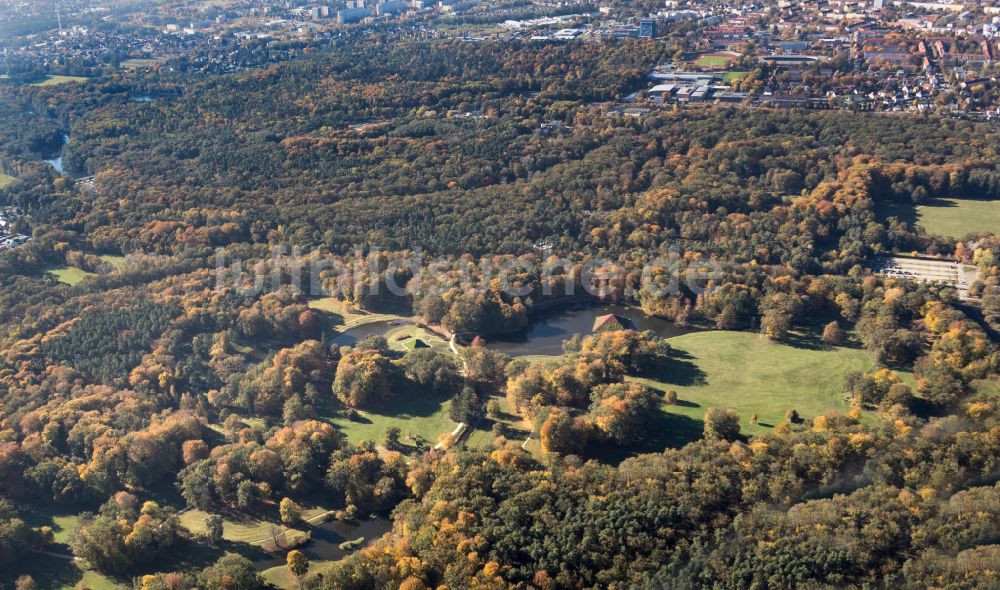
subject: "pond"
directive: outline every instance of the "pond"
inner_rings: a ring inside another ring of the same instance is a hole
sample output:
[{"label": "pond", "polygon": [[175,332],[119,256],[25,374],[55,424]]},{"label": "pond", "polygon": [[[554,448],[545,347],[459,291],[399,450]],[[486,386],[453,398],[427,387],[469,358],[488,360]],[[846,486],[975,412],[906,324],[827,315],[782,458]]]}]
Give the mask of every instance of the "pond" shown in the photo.
[{"label": "pond", "polygon": [[[583,304],[576,306],[550,310],[534,317],[526,330],[516,334],[485,336],[488,347],[505,353],[511,356],[540,355],[559,355],[563,353],[562,343],[575,334],[587,335],[592,333],[595,319],[603,315],[614,314],[631,322],[633,328],[642,331],[650,330],[664,339],[697,331],[695,327],[681,327],[668,320],[646,316],[639,307],[617,305]],[[352,346],[366,337],[383,335],[393,327],[413,323],[402,320],[393,320],[368,323],[339,333],[330,338],[330,343],[342,346]]]},{"label": "pond", "polygon": [[[62,174],[64,173],[63,158],[61,154],[61,150],[62,146],[60,148],[55,158],[42,160],[46,163],[53,167],[57,173]],[[63,134],[63,145],[69,142],[69,137],[67,134]]]},{"label": "pond", "polygon": [[487,337],[487,346],[512,356],[537,355],[559,355],[563,353],[562,342],[577,334],[587,335],[592,333],[595,320],[600,316],[612,314],[625,318],[631,322],[634,328],[641,331],[650,330],[664,339],[697,331],[697,328],[679,326],[668,320],[646,316],[639,307],[595,304],[579,306],[550,311],[534,319],[527,329],[519,334]]},{"label": "pond", "polygon": [[[356,521],[332,520],[311,529],[311,541],[298,548],[310,561],[333,561],[343,559],[358,549],[368,546],[392,530],[392,521],[383,517]],[[254,565],[259,571],[286,564],[286,552],[277,552],[255,560]],[[354,540],[364,536],[364,542],[353,550],[344,550],[339,547],[341,543]]]}]

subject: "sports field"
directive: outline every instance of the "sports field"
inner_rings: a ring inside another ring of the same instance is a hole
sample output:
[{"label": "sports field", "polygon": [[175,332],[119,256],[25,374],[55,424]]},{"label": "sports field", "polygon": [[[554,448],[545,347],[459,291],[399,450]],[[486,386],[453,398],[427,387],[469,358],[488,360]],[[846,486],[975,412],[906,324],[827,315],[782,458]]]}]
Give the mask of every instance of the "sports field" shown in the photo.
[{"label": "sports field", "polygon": [[733,61],[734,61],[734,57],[723,55],[701,55],[694,61],[696,66],[708,68],[723,68]]}]

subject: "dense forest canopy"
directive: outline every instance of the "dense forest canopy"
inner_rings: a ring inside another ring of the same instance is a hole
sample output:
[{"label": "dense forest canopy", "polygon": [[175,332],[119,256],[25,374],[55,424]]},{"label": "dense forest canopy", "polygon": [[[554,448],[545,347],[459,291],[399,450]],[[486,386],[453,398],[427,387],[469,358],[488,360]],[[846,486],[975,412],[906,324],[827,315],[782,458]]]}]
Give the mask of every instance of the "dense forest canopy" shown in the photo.
[{"label": "dense forest canopy", "polygon": [[[710,107],[654,110],[636,119],[614,108],[667,53],[655,41],[552,43],[355,40],[335,49],[236,74],[203,76],[172,70],[114,74],[63,87],[0,86],[0,165],[14,180],[0,191],[0,204],[18,207],[31,241],[0,256],[0,568],[52,545],[51,531],[28,523],[39,503],[83,514],[71,550],[96,569],[146,588],[256,588],[262,583],[244,558],[229,555],[198,569],[168,561],[185,550],[220,552],[221,522],[196,535],[181,526],[176,510],[185,506],[219,515],[260,513],[279,504],[289,523],[295,502],[319,499],[347,517],[392,514],[392,531],[374,544],[301,581],[308,588],[918,587],[988,588],[997,585],[1000,451],[997,330],[1000,326],[1000,236],[988,233],[941,237],[880,210],[887,204],[920,204],[939,197],[1000,198],[1000,133],[991,124],[909,115]],[[644,451],[658,429],[668,428],[659,392],[637,380],[671,374],[687,359],[654,334],[624,330],[573,339],[548,363],[513,360],[473,339],[454,355],[443,348],[401,350],[379,336],[340,346],[329,341],[346,323],[292,284],[254,292],[216,283],[216,255],[262,273],[278,272],[271,246],[296,247],[307,257],[363,252],[348,264],[363,278],[344,281],[323,270],[303,279],[324,285],[342,311],[398,311],[447,335],[517,333],[570,285],[583,289],[582,266],[604,258],[622,271],[601,285],[605,301],[638,306],[648,314],[709,329],[759,331],[764,340],[793,343],[821,323],[822,346],[854,345],[870,354],[873,370],[846,376],[843,413],[789,417],[762,436],[741,435],[739,417],[719,407],[705,413],[702,440]],[[484,448],[464,448],[446,436],[438,449],[388,430],[384,441],[350,440],[341,427],[405,398],[448,400],[451,418],[475,427],[502,403],[541,443],[536,455],[498,430]],[[969,291],[980,305],[968,306],[953,287],[877,275],[870,270],[883,255],[914,252],[967,262],[981,273]],[[416,250],[480,271],[470,287],[398,296],[374,290],[380,280],[448,283],[449,272],[429,267],[398,270],[391,263]],[[707,290],[658,291],[640,279],[647,261],[669,256],[721,269]],[[511,297],[488,274],[523,261],[515,280],[528,294]],[[69,266],[88,275],[75,285],[62,284],[45,270]],[[40,161],[59,152],[72,176],[62,176]],[[555,277],[540,271],[551,255],[569,261]],[[137,88],[155,100],[131,100]]]}]

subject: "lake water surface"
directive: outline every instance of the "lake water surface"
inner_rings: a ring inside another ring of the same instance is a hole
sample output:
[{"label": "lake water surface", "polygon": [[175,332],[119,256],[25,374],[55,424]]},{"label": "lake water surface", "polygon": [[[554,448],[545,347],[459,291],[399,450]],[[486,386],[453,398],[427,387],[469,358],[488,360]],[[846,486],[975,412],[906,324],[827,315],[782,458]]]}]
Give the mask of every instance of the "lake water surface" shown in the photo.
[{"label": "lake water surface", "polygon": [[537,355],[558,355],[563,353],[562,343],[576,334],[591,335],[595,320],[601,315],[614,314],[632,321],[634,329],[642,331],[651,330],[660,337],[667,338],[697,331],[696,328],[679,326],[668,320],[646,316],[639,307],[597,304],[572,307],[548,312],[534,319],[527,329],[520,334],[486,337],[488,347],[501,351],[512,356]]},{"label": "lake water surface", "polygon": [[[63,158],[61,154],[61,150],[62,146],[60,146],[60,149],[55,158],[42,160],[46,163],[53,167],[57,173],[62,174],[64,173]],[[63,145],[69,142],[69,135],[63,134]]]},{"label": "lake water surface", "polygon": [[[646,316],[639,307],[616,305],[584,304],[560,309],[548,310],[533,317],[527,329],[517,334],[486,336],[487,346],[512,356],[539,355],[559,355],[563,353],[562,343],[576,334],[586,335],[591,334],[595,320],[601,315],[614,314],[631,321],[633,328],[642,331],[650,330],[664,339],[697,331],[697,328],[679,326],[668,320]],[[384,334],[393,327],[413,323],[405,321],[375,322],[347,330],[330,338],[330,342],[342,346],[352,346],[366,337]]]}]

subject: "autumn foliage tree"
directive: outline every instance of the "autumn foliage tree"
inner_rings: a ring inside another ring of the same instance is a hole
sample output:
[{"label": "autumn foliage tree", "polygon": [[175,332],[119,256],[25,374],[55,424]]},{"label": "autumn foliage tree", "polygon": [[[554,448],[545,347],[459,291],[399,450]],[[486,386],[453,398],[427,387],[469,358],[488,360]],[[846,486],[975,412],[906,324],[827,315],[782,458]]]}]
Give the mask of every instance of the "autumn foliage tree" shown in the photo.
[{"label": "autumn foliage tree", "polygon": [[351,408],[361,408],[379,404],[388,400],[391,393],[390,387],[393,371],[390,360],[375,350],[359,350],[344,356],[338,364],[333,389],[334,393],[342,403]]}]

